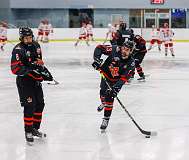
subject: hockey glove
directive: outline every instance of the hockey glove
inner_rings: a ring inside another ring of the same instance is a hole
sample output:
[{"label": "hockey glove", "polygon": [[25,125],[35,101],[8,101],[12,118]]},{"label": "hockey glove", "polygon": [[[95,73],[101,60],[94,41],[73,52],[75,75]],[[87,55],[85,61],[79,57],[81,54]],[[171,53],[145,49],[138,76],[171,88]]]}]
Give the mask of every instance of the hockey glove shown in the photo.
[{"label": "hockey glove", "polygon": [[103,61],[102,59],[95,59],[95,60],[92,64],[93,68],[97,70],[100,69],[101,66]]},{"label": "hockey glove", "polygon": [[44,64],[43,60],[42,60],[38,58],[37,59],[34,63],[37,65],[42,65],[40,66],[44,65]]},{"label": "hockey glove", "polygon": [[43,71],[44,69],[44,65],[42,64],[44,64],[42,60],[38,60],[30,64],[30,68],[34,70],[37,69],[39,71]]},{"label": "hockey glove", "polygon": [[44,71],[40,71],[41,76],[42,76],[44,81],[53,81],[53,78],[51,74],[45,66],[43,70]]},{"label": "hockey glove", "polygon": [[29,78],[33,80],[42,82],[43,81],[43,77],[42,77],[40,72],[37,70],[32,70],[26,73],[26,74]]}]

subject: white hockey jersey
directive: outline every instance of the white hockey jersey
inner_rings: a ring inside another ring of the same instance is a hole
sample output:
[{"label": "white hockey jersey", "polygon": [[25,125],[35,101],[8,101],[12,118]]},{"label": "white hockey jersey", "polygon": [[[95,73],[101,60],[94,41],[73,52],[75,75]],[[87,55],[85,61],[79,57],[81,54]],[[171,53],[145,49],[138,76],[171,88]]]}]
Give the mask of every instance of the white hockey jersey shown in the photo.
[{"label": "white hockey jersey", "polygon": [[161,35],[160,30],[154,29],[151,31],[151,35],[152,39],[156,39],[160,40],[161,39]]},{"label": "white hockey jersey", "polygon": [[108,26],[107,39],[108,39],[112,40],[114,37],[116,32],[116,28],[113,26],[108,25],[110,26]]},{"label": "white hockey jersey", "polygon": [[44,29],[44,24],[42,23],[40,23],[38,27],[39,32],[40,31],[43,31]]},{"label": "white hockey jersey", "polygon": [[79,33],[79,35],[87,35],[87,28],[85,27],[81,27]]},{"label": "white hockey jersey", "polygon": [[87,24],[87,28],[86,26],[87,32],[89,34],[93,34],[93,26],[91,24]]},{"label": "white hockey jersey", "polygon": [[49,24],[44,24],[44,26],[43,31],[46,32],[52,32],[53,30],[52,26],[49,22]]},{"label": "white hockey jersey", "polygon": [[165,28],[161,30],[161,37],[163,41],[168,42],[168,41],[172,41],[172,39],[174,35],[174,33],[172,29],[169,28]]}]

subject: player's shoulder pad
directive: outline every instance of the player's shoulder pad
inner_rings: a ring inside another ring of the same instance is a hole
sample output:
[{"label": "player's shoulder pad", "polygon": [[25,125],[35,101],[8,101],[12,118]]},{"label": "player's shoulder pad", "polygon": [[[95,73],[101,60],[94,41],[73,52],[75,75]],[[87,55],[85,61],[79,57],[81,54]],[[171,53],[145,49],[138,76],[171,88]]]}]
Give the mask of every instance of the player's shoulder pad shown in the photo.
[{"label": "player's shoulder pad", "polygon": [[24,50],[24,49],[21,44],[22,43],[18,43],[13,49],[13,51],[15,51],[20,52]]},{"label": "player's shoulder pad", "polygon": [[16,50],[21,50],[22,48],[19,42],[14,48]]}]

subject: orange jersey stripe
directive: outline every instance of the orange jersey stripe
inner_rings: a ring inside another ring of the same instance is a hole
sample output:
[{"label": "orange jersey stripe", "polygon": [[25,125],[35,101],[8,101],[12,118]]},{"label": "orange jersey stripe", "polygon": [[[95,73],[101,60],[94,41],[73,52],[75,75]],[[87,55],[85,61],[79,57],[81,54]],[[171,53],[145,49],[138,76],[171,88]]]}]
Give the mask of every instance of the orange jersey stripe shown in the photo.
[{"label": "orange jersey stripe", "polygon": [[21,67],[17,67],[14,69],[12,69],[12,73],[15,74],[17,73],[18,70],[19,72],[20,68]]},{"label": "orange jersey stripe", "polygon": [[33,118],[30,118],[24,117],[24,120],[29,121],[33,121]]},{"label": "orange jersey stripe", "polygon": [[29,126],[33,125],[33,122],[24,122],[25,125],[29,125]]},{"label": "orange jersey stripe", "polygon": [[41,77],[38,78],[29,73],[28,76],[32,77],[34,79],[39,80],[43,80],[43,78]]}]

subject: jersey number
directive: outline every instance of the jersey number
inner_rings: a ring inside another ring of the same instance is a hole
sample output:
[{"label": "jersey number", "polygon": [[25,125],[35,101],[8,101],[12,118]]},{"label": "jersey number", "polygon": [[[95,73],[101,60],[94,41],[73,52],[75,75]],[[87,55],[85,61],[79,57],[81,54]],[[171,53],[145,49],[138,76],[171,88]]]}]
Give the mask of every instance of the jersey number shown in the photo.
[{"label": "jersey number", "polygon": [[107,52],[111,52],[112,51],[112,47],[110,46],[109,45],[106,49]]}]

